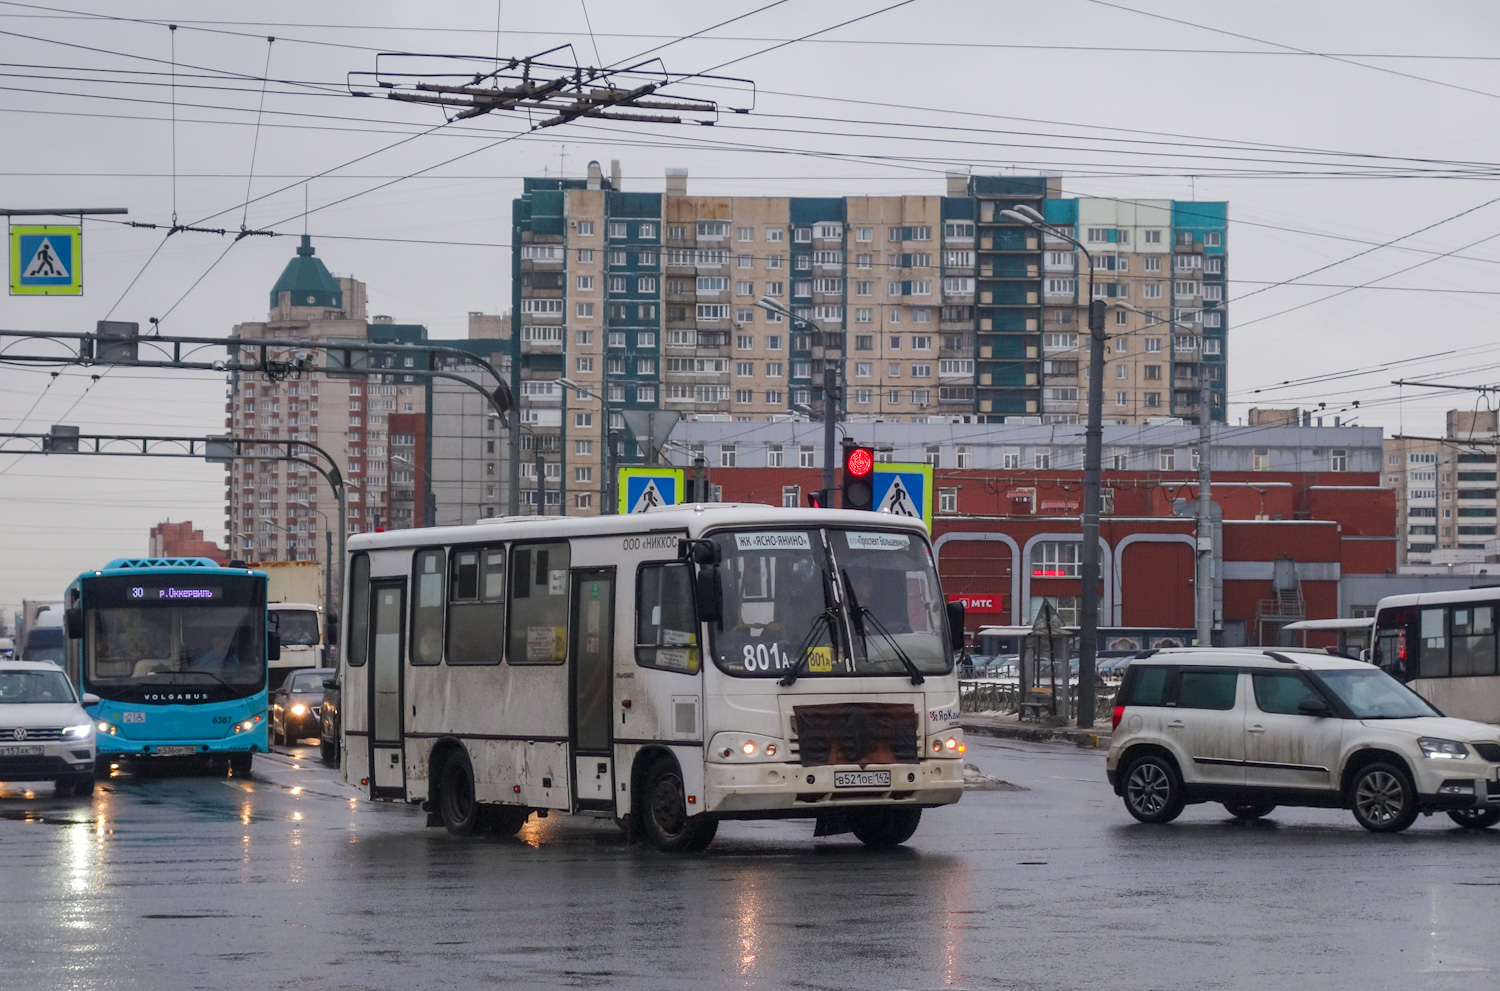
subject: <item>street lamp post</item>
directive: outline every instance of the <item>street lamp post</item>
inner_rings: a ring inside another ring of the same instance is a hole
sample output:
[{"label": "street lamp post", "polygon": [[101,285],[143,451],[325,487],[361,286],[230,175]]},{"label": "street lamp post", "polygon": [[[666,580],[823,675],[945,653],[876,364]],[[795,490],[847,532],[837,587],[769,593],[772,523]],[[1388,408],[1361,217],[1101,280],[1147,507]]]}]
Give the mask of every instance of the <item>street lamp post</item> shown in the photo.
[{"label": "street lamp post", "polygon": [[325,596],[324,600],[325,618],[325,626],[329,623],[333,616],[332,579],[333,568],[332,551],[333,534],[331,525],[326,514],[315,508],[305,501],[298,501],[296,505],[321,517],[324,523],[325,541],[325,564],[324,568],[325,576]]},{"label": "street lamp post", "polygon": [[[822,503],[825,507],[831,505],[834,486],[834,447],[838,409],[835,400],[842,398],[839,385],[837,369],[825,357],[823,373],[824,464],[822,482],[823,494]],[[800,324],[811,333],[818,332],[818,328],[769,297],[763,297],[756,303],[761,309],[787,317],[794,325]]]},{"label": "street lamp post", "polygon": [[1086,247],[1070,234],[1049,224],[1039,212],[1024,204],[1014,209],[1001,211],[999,215],[1071,243],[1088,264],[1088,324],[1090,345],[1085,452],[1084,508],[1082,524],[1082,589],[1080,617],[1077,725],[1082,728],[1092,727],[1095,720],[1095,693],[1098,634],[1100,567],[1099,539],[1101,498],[1102,450],[1102,393],[1105,337],[1103,301],[1094,299],[1094,264]]}]

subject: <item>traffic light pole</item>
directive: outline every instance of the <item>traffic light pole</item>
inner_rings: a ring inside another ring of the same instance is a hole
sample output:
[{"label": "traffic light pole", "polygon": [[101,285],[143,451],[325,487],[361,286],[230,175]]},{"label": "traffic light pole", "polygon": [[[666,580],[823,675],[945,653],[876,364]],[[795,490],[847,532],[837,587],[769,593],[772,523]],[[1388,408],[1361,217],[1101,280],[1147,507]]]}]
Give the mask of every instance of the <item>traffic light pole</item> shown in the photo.
[{"label": "traffic light pole", "polygon": [[822,505],[831,506],[834,489],[834,448],[836,431],[837,407],[834,402],[834,397],[838,390],[836,369],[825,361],[823,372],[824,463],[822,482],[823,494]]}]

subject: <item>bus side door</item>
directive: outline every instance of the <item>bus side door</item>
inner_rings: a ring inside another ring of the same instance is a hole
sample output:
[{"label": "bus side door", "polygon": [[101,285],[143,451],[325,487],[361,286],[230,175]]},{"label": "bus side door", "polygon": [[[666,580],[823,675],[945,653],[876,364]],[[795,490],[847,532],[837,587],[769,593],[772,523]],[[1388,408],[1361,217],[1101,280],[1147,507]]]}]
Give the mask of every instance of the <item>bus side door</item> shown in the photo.
[{"label": "bus side door", "polygon": [[612,751],[612,668],[614,629],[615,569],[573,569],[569,643],[570,739],[574,777],[576,808],[609,811],[614,809],[614,781]]},{"label": "bus side door", "polygon": [[402,681],[405,664],[405,613],[406,579],[372,579],[370,589],[370,629],[368,719],[370,738],[370,797],[405,797]]}]

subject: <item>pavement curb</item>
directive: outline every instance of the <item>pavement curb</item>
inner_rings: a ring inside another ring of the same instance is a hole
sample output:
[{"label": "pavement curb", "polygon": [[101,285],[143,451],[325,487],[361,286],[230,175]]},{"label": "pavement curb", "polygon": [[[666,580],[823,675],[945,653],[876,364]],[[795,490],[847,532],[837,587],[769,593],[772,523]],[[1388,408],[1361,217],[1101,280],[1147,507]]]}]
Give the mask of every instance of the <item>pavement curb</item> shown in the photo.
[{"label": "pavement curb", "polygon": [[1106,750],[1110,745],[1111,734],[1107,731],[1085,730],[1070,726],[1049,726],[1037,724],[1026,724],[1014,719],[971,715],[963,717],[960,724],[965,731],[981,735],[1035,742],[1068,742],[1080,748]]}]

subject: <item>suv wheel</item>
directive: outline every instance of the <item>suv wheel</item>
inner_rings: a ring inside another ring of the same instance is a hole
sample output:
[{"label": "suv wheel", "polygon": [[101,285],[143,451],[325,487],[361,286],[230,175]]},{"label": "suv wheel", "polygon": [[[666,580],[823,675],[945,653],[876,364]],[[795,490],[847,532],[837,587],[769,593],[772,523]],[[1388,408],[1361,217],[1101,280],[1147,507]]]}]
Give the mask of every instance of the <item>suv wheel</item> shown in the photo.
[{"label": "suv wheel", "polygon": [[1227,802],[1223,805],[1231,815],[1238,819],[1248,821],[1257,820],[1268,815],[1277,807],[1274,803],[1259,801],[1240,801],[1238,802]]},{"label": "suv wheel", "polygon": [[1124,789],[1124,802],[1131,815],[1143,823],[1158,824],[1170,822],[1180,814],[1185,804],[1181,782],[1175,767],[1165,758],[1155,754],[1149,754],[1132,761],[1126,774]]},{"label": "suv wheel", "polygon": [[1500,821],[1500,809],[1488,808],[1470,808],[1472,809],[1450,810],[1448,814],[1452,821],[1465,828],[1478,830],[1487,828]]},{"label": "suv wheel", "polygon": [[1368,765],[1357,772],[1350,786],[1350,805],[1357,822],[1369,831],[1381,833],[1393,833],[1403,831],[1414,822],[1418,814],[1415,789],[1404,771],[1395,765],[1381,762]]}]

